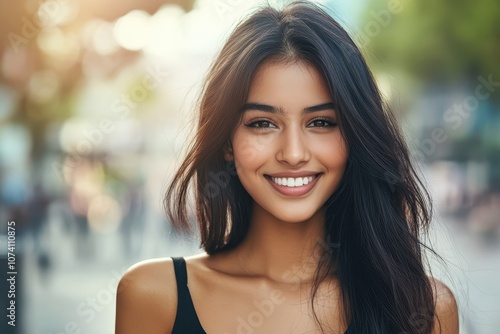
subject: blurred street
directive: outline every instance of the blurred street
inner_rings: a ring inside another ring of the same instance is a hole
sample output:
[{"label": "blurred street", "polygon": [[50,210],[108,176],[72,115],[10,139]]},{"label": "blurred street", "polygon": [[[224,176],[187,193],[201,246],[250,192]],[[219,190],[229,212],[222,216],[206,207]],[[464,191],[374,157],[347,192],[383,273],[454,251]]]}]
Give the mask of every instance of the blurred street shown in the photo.
[{"label": "blurred street", "polygon": [[445,259],[446,265],[431,258],[433,276],[438,278],[447,284],[453,291],[457,299],[460,315],[460,334],[497,334],[500,327],[500,286],[499,282],[500,272],[500,240],[490,240],[485,243],[484,236],[471,233],[463,222],[449,219],[443,219],[440,225],[435,224],[431,239],[436,251]]},{"label": "blurred street", "polygon": [[[92,233],[87,241],[92,244],[94,253],[79,257],[77,249],[70,245],[76,245],[77,235],[65,230],[63,225],[55,219],[48,223],[47,230],[43,231],[44,245],[49,246],[41,252],[34,252],[34,240],[28,237],[23,243],[25,248],[24,265],[19,271],[25,275],[22,290],[29,301],[21,303],[27,307],[19,311],[24,321],[26,333],[54,334],[67,333],[79,333],[78,328],[83,333],[102,334],[114,332],[114,328],[116,288],[120,278],[127,268],[138,261],[154,257],[175,256],[198,253],[197,249],[192,242],[154,232],[145,237],[141,246],[135,256],[125,257],[119,234],[105,236]],[[47,255],[42,261],[39,256],[40,253]]]}]

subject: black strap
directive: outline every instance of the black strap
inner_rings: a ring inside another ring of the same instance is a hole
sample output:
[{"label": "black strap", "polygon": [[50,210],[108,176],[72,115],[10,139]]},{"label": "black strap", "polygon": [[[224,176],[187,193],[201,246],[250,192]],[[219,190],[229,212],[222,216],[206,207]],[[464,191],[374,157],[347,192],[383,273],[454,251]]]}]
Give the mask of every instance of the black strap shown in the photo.
[{"label": "black strap", "polygon": [[185,261],[183,257],[172,257],[176,279],[178,295],[178,299],[182,300],[185,298],[187,291],[187,273]]},{"label": "black strap", "polygon": [[172,257],[176,279],[178,296],[178,303],[176,316],[172,334],[181,333],[199,334],[198,333],[206,334],[198,319],[187,284],[187,273],[185,259],[182,257]]}]

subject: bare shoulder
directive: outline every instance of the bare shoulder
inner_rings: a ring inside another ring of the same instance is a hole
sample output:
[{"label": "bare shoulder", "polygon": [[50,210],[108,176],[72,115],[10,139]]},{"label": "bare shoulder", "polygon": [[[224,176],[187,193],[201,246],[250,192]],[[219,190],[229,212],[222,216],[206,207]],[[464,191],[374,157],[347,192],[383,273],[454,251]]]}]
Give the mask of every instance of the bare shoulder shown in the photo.
[{"label": "bare shoulder", "polygon": [[434,327],[433,334],[459,334],[459,315],[457,301],[451,289],[443,282],[438,279],[431,277],[429,277],[433,290],[436,303],[435,312],[436,317]]},{"label": "bare shoulder", "polygon": [[117,290],[116,303],[116,315],[115,334],[144,333],[171,333],[175,319],[177,306],[177,289],[172,258],[159,258],[141,261],[129,267],[120,280]]}]

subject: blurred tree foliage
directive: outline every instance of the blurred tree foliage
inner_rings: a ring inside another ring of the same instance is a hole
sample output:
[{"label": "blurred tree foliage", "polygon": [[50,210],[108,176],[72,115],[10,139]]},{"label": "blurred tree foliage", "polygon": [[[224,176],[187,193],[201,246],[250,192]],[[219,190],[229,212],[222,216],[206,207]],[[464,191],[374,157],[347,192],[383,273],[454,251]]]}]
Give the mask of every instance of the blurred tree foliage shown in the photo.
[{"label": "blurred tree foliage", "polygon": [[[500,0],[480,0],[476,1],[456,0],[367,0],[367,6],[363,14],[363,23],[357,37],[358,44],[363,48],[371,67],[382,72],[396,73],[411,81],[404,84],[422,90],[419,92],[411,91],[413,101],[409,101],[407,108],[422,108],[418,110],[419,116],[433,119],[436,122],[423,122],[418,141],[421,145],[430,140],[432,132],[437,128],[443,129],[449,139],[439,145],[440,149],[424,155],[428,159],[450,159],[464,163],[473,160],[487,162],[490,167],[487,181],[490,188],[500,190],[500,142],[497,129],[500,124]],[[488,98],[479,100],[477,86],[483,86],[480,94],[491,93]],[[451,118],[459,122],[457,126],[452,125]],[[433,142],[434,148],[439,143]]]},{"label": "blurred tree foliage", "polygon": [[[180,5],[185,11],[191,11],[196,0],[149,0],[143,1],[129,0],[125,1],[117,0],[100,1],[96,0],[78,1],[76,16],[67,22],[51,27],[44,27],[36,14],[45,1],[20,0],[18,1],[0,1],[0,85],[4,85],[14,90],[19,101],[13,114],[8,121],[25,124],[32,135],[32,159],[36,160],[45,154],[47,144],[45,138],[52,125],[72,117],[78,102],[78,95],[81,91],[82,84],[86,79],[83,73],[84,58],[91,59],[102,77],[111,78],[118,72],[134,63],[142,55],[138,52],[119,49],[112,54],[100,55],[93,50],[89,50],[76,37],[78,58],[70,66],[60,66],[60,59],[42,50],[37,42],[40,34],[49,31],[55,32],[64,37],[63,41],[71,41],[70,37],[79,36],[86,23],[92,20],[104,19],[111,22],[133,10],[140,10],[153,14],[166,4]],[[47,87],[47,82],[56,82],[57,89],[48,97],[38,100],[32,97]],[[45,15],[57,17],[63,10],[65,2],[53,1]],[[52,80],[41,80],[36,89],[30,87],[38,73],[39,77],[47,77]],[[131,83],[130,87],[140,86],[141,78]],[[52,39],[51,45],[57,45],[61,40]],[[147,99],[151,99],[153,95],[149,90]],[[76,47],[68,43],[67,48]],[[48,75],[40,76],[40,72]]]},{"label": "blurred tree foliage", "polygon": [[[499,59],[500,51],[500,0],[490,0],[469,1],[463,0],[369,0],[363,19],[364,24],[362,29],[363,43],[367,50],[367,57],[377,57],[377,62],[372,62],[374,67],[380,67],[380,62],[405,70],[410,75],[426,82],[447,84],[457,82],[476,82],[477,76],[487,77],[490,73],[496,82],[500,81]],[[495,91],[496,101],[500,100],[500,88]]]}]

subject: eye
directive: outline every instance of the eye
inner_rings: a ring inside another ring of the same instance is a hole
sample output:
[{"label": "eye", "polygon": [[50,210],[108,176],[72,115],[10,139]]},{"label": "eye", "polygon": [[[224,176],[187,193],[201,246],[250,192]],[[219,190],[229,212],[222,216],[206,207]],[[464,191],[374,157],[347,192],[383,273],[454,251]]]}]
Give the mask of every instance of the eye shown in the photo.
[{"label": "eye", "polygon": [[270,121],[266,120],[259,120],[252,122],[244,125],[251,128],[263,129],[267,129],[270,128],[270,125],[274,126]]},{"label": "eye", "polygon": [[309,124],[319,124],[319,126],[313,126],[317,128],[323,128],[334,127],[338,124],[328,119],[315,119]]}]

